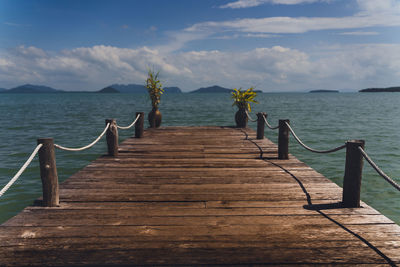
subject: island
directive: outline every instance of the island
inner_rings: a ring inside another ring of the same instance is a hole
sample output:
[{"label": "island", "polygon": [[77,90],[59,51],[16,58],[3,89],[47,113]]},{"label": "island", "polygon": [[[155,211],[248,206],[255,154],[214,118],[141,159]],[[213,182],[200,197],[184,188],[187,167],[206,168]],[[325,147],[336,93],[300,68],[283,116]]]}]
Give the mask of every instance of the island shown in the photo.
[{"label": "island", "polygon": [[[117,93],[141,93],[143,94],[148,92],[146,87],[144,86],[146,85],[134,84],[126,84],[128,85],[120,84],[115,84],[107,86],[99,91],[95,91],[98,93],[112,93],[110,92]],[[165,93],[182,93],[181,89],[177,87],[165,87],[164,89]]]},{"label": "island", "polygon": [[[233,92],[233,89],[225,88],[217,85],[213,85],[215,86],[200,88],[199,89],[189,92],[190,93],[229,93]],[[257,93],[262,93],[262,91],[260,90],[252,90]]]},{"label": "island", "polygon": [[[0,88],[0,93],[8,94],[27,94],[56,93],[140,93],[147,94],[147,89],[144,85],[132,84],[125,85],[121,84],[114,84],[97,91],[68,91],[55,89],[48,86],[40,85],[24,84],[26,85],[21,85],[10,89]],[[177,87],[164,87],[165,93],[182,93],[181,89]]]},{"label": "island", "polygon": [[[68,91],[55,89],[44,85],[38,85],[26,84],[14,88],[8,89],[4,89],[0,88],[0,93],[28,94],[49,93],[93,93],[110,94],[121,93],[125,94],[129,93],[142,94],[146,94],[148,93],[147,89],[145,85],[137,84],[113,84],[96,91]],[[232,93],[233,89],[226,88],[216,85],[208,87],[203,87],[187,93]],[[163,87],[165,94],[170,94],[183,93],[181,89],[175,86],[176,87]],[[312,92],[323,92],[332,91],[334,90],[315,90]],[[254,92],[259,93],[264,93],[260,90],[253,90]]]},{"label": "island", "polygon": [[234,90],[226,88],[216,85],[208,87],[203,87],[193,91],[189,92],[190,93],[229,93],[233,91]]},{"label": "island", "polygon": [[98,93],[120,93],[118,90],[112,87],[106,87],[100,90],[96,92]]},{"label": "island", "polygon": [[181,89],[178,87],[165,87],[164,90],[166,93],[182,93]]},{"label": "island", "polygon": [[0,92],[3,93],[12,93],[16,94],[35,93],[60,93],[64,91],[60,90],[59,90],[46,86],[38,85],[26,84],[17,87],[2,91]]},{"label": "island", "polygon": [[327,90],[321,89],[319,90],[312,90],[308,92],[310,93],[339,93],[339,90]]},{"label": "island", "polygon": [[359,90],[359,92],[368,92],[366,93],[371,92],[400,92],[400,87],[389,87],[387,88],[370,88]]}]

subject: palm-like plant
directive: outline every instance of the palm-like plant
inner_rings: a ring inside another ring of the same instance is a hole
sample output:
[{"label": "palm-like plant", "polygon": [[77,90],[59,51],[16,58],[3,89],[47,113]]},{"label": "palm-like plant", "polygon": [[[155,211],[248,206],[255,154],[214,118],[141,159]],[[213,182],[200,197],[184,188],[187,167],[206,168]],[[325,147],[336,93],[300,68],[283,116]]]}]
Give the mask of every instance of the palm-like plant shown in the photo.
[{"label": "palm-like plant", "polygon": [[155,128],[159,127],[161,124],[162,119],[162,115],[160,111],[158,109],[158,105],[160,104],[160,100],[161,96],[164,92],[163,87],[162,89],[162,84],[158,77],[159,76],[159,72],[155,73],[154,71],[150,70],[148,72],[148,76],[146,82],[146,87],[148,91],[151,100],[152,106],[152,111],[148,113],[148,118],[150,126],[150,127]]},{"label": "palm-like plant", "polygon": [[146,81],[146,87],[148,91],[152,104],[152,108],[157,108],[160,102],[160,98],[164,91],[162,87],[162,84],[158,77],[159,76],[159,72],[155,73],[154,71],[150,70],[148,72],[148,77]]},{"label": "palm-like plant", "polygon": [[245,91],[242,91],[242,88],[236,89],[236,87],[232,93],[232,99],[234,99],[234,102],[232,106],[236,105],[239,109],[243,109],[248,111],[251,112],[251,107],[250,103],[253,103],[258,104],[258,103],[254,98],[256,97],[257,93],[253,91],[254,89],[255,88],[251,87]]}]

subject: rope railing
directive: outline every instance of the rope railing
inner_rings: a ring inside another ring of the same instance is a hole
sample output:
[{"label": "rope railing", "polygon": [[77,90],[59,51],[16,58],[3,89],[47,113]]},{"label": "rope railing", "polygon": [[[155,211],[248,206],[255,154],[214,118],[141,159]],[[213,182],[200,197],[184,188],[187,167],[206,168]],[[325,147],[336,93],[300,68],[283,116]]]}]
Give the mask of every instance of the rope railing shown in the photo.
[{"label": "rope railing", "polygon": [[[343,203],[345,207],[360,207],[360,199],[359,199],[362,169],[362,159],[365,158],[372,167],[388,182],[400,192],[400,185],[384,173],[371,159],[363,149],[365,141],[361,140],[350,140],[345,144],[329,150],[316,150],[304,144],[289,124],[289,120],[279,120],[279,126],[273,127],[268,123],[266,113],[257,113],[257,120],[253,120],[246,110],[247,117],[252,121],[257,121],[257,139],[264,139],[264,132],[265,124],[271,129],[279,129],[278,142],[278,159],[289,159],[288,153],[289,135],[291,133],[295,139],[301,146],[310,151],[316,153],[331,153],[346,148],[346,159],[345,174],[343,186]],[[43,192],[43,204],[49,206],[58,206],[58,179],[54,153],[54,148],[69,151],[81,151],[90,148],[96,144],[103,136],[107,134],[108,156],[118,156],[118,129],[129,129],[135,125],[135,137],[140,139],[143,135],[143,124],[144,112],[137,112],[135,120],[129,126],[117,126],[115,119],[107,119],[105,128],[101,134],[90,144],[79,148],[69,148],[54,143],[52,138],[46,138],[38,139],[38,145],[23,166],[9,182],[0,192],[0,197],[4,194],[21,175],[29,165],[37,153],[39,153],[40,166],[42,183],[46,182],[56,186],[49,187],[49,192]],[[355,179],[360,181],[360,182],[348,182]],[[358,194],[358,199],[353,196]]]},{"label": "rope railing", "polygon": [[140,116],[140,115],[139,113],[136,117],[136,118],[130,125],[126,126],[121,126],[117,125],[117,128],[120,129],[124,130],[129,129],[135,125],[138,120]]},{"label": "rope railing", "polygon": [[[328,153],[332,153],[346,148],[346,160],[343,184],[343,188],[342,207],[353,208],[360,207],[360,200],[361,184],[363,164],[364,157],[366,160],[378,174],[396,189],[400,192],[400,185],[381,170],[372,160],[364,150],[365,140],[348,140],[345,144],[328,150],[316,150],[306,145],[297,135],[291,126],[289,120],[279,120],[279,125],[273,128],[268,122],[266,113],[261,112],[257,114],[257,139],[264,139],[264,129],[266,124],[271,129],[279,129],[278,138],[278,159],[282,160],[289,159],[289,135],[292,134],[295,139],[302,147],[311,152],[324,154]],[[250,119],[247,112],[246,113]]]},{"label": "rope railing", "polygon": [[375,171],[384,179],[395,188],[399,191],[400,191],[400,185],[395,181],[383,172],[377,165],[368,155],[362,147],[358,147],[362,155]]},{"label": "rope railing", "polygon": [[56,144],[54,144],[54,148],[55,147],[62,150],[67,151],[82,151],[90,148],[96,144],[104,135],[110,127],[111,124],[109,123],[108,122],[105,128],[101,134],[91,143],[85,146],[78,148],[70,148],[66,147]]},{"label": "rope railing", "polygon": [[248,112],[249,111],[245,110],[246,114],[246,115],[251,122],[257,122],[257,118],[256,120],[252,119],[252,118]]},{"label": "rope railing", "polygon": [[76,148],[65,147],[58,144],[54,144],[53,138],[37,138],[38,144],[31,155],[22,167],[0,192],[0,197],[10,188],[26,169],[32,161],[35,155],[39,153],[40,172],[43,188],[43,196],[42,205],[49,207],[57,207],[59,204],[59,200],[58,177],[55,159],[55,148],[67,151],[82,151],[93,147],[106,134],[107,140],[108,156],[114,157],[118,155],[118,129],[128,129],[135,126],[135,138],[143,138],[144,122],[144,112],[137,112],[135,120],[129,126],[118,126],[115,119],[105,119],[106,125],[102,132],[94,141],[87,145],[82,147]]},{"label": "rope railing", "polygon": [[346,146],[345,144],[332,149],[326,150],[318,150],[311,148],[303,143],[300,139],[296,134],[289,124],[290,123],[285,122],[285,123],[295,139],[299,144],[307,150],[316,153],[323,153],[321,154],[332,153],[338,151],[345,148]]},{"label": "rope railing", "polygon": [[[346,146],[345,144],[328,150],[317,150],[310,147],[305,144],[301,140],[296,134],[289,124],[287,120],[280,120],[279,126],[273,127],[268,123],[267,118],[267,114],[262,112],[258,113],[257,114],[258,119],[256,120],[252,120],[246,109],[246,113],[248,117],[251,121],[257,121],[257,139],[263,139],[264,137],[264,128],[266,124],[268,128],[269,128],[273,130],[278,129],[281,131],[283,129],[279,129],[283,126],[287,127],[288,130],[293,136],[298,143],[307,150],[316,153],[322,153],[322,154],[335,152],[345,148]],[[289,157],[287,155],[287,148],[286,148],[282,155],[285,154],[281,159]],[[286,143],[286,147],[287,146],[287,142],[285,141],[283,142],[278,142],[281,143]],[[286,135],[286,137],[284,139],[288,137]]]},{"label": "rope railing", "polygon": [[266,115],[262,114],[262,116],[266,125],[268,125],[266,126],[272,130],[278,129],[279,127],[279,125],[275,127],[273,127],[269,124],[267,120]]},{"label": "rope railing", "polygon": [[3,188],[0,192],[0,197],[13,185],[26,169],[30,164],[40,149],[43,145],[44,144],[38,144],[30,156],[20,169],[14,176]]}]

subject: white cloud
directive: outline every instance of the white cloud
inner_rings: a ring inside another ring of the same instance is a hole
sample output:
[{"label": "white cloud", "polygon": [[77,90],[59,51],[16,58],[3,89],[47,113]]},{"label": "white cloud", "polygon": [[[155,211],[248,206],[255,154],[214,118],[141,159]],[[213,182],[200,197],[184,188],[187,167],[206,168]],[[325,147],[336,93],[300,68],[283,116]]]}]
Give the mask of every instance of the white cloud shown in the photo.
[{"label": "white cloud", "polygon": [[[6,53],[0,51],[0,87],[10,87],[25,83],[36,83],[69,90],[96,90],[113,83],[144,83],[148,67],[160,70],[165,86],[178,86],[188,91],[203,86],[217,84],[227,87],[246,87],[254,85],[263,90],[294,90],[312,88],[321,88],[332,89],[400,85],[400,45],[376,44],[310,48],[311,54],[300,50],[287,48],[280,46],[262,47],[245,51],[200,51],[178,52],[189,42],[210,38],[230,39],[237,38],[266,38],[277,37],[287,33],[301,33],[320,30],[343,30],[342,35],[374,35],[379,33],[364,28],[379,26],[400,26],[400,2],[391,0],[358,0],[359,13],[345,17],[287,17],[251,18],[216,22],[210,21],[195,24],[181,31],[166,33],[171,41],[165,45],[150,48],[146,47],[131,49],[100,45],[91,47],[84,47],[56,52],[47,51],[33,46],[20,46]],[[297,4],[307,2],[298,0],[286,1],[270,0],[269,3]],[[244,0],[233,3],[250,3]],[[255,0],[251,3],[266,2],[259,0]]]},{"label": "white cloud", "polygon": [[357,0],[358,5],[361,10],[370,13],[379,13],[383,12],[398,13],[400,12],[400,2],[396,0],[378,0],[380,1],[374,0]]},{"label": "white cloud", "polygon": [[268,84],[283,84],[288,82],[287,77],[293,75],[303,75],[309,67],[308,57],[306,54],[296,50],[276,46],[271,48],[258,48],[250,51],[242,52],[200,51],[195,51],[183,53],[173,56],[169,56],[169,60],[175,65],[184,67],[191,70],[191,74],[181,77],[174,77],[174,82],[179,83],[181,79],[185,79],[187,83],[192,83],[196,87],[215,84],[219,84],[229,87],[243,87],[255,85]]},{"label": "white cloud", "polygon": [[45,51],[34,47],[19,47],[12,53],[0,54],[0,82],[3,87],[11,87],[26,83],[34,83],[47,85],[62,89],[73,90],[98,90],[112,83],[144,83],[148,66],[159,70],[165,86],[178,86],[185,90],[190,90],[205,86],[217,84],[227,87],[244,87],[255,86],[259,89],[269,91],[290,90],[290,91],[313,88],[332,89],[400,85],[400,45],[378,44],[369,45],[339,45],[328,47],[321,47],[311,54],[295,49],[278,46],[258,48],[240,52],[208,51],[199,51],[163,53],[158,50],[145,47],[134,49],[121,48],[108,46],[94,46],[62,51],[57,53]]},{"label": "white cloud", "polygon": [[273,33],[277,34],[290,33],[303,33],[311,31],[341,29],[353,29],[366,28],[378,26],[400,26],[400,15],[394,14],[389,14],[382,16],[374,14],[367,15],[363,15],[359,15],[344,17],[298,17],[294,18],[290,17],[281,17],[255,18],[241,19],[218,22],[204,22],[195,24],[185,30],[188,32],[201,32],[210,34],[214,34],[218,32],[230,31],[234,31],[250,33]]},{"label": "white cloud", "polygon": [[170,41],[166,44],[155,47],[155,49],[161,52],[162,53],[168,53],[174,51],[176,51],[182,48],[188,43],[192,41],[199,40],[206,38],[210,35],[209,34],[204,32],[199,32],[189,31],[183,30],[185,31],[171,32],[167,32],[167,36],[169,37]]},{"label": "white cloud", "polygon": [[227,35],[217,36],[213,37],[213,39],[227,40],[243,38],[272,38],[281,37],[278,35],[274,34],[256,33],[238,34],[236,33],[231,35]]},{"label": "white cloud", "polygon": [[[141,82],[145,79],[148,67],[153,67],[159,70],[165,75],[179,75],[187,70],[181,70],[167,62],[165,57],[156,50],[145,47],[137,49],[130,49],[107,46],[96,46],[62,51],[58,53],[47,53],[40,49],[33,47],[28,47],[20,46],[13,50],[12,53],[0,54],[0,82],[12,86],[22,83],[45,83],[48,85],[69,90],[85,90],[89,88],[93,90],[116,82],[121,83]],[[80,86],[76,88],[71,88],[71,84]]]},{"label": "white cloud", "polygon": [[269,3],[272,4],[276,4],[291,5],[308,3],[321,2],[326,2],[326,0],[275,0],[238,0],[234,2],[233,2],[220,6],[220,8],[233,8],[231,9],[247,8],[254,7]]},{"label": "white cloud", "polygon": [[220,6],[220,8],[233,8],[231,9],[245,8],[256,7],[266,2],[262,0],[239,0],[234,2],[233,2]]},{"label": "white cloud", "polygon": [[15,66],[13,62],[10,61],[3,58],[0,58],[0,68],[6,68]]},{"label": "white cloud", "polygon": [[32,25],[26,24],[22,24],[11,22],[4,22],[3,24],[8,26],[17,27],[29,27]]},{"label": "white cloud", "polygon": [[[237,0],[223,5],[219,8],[228,8],[235,9],[256,7],[261,5],[268,4],[293,5],[304,4],[308,4],[320,2],[324,2],[327,3],[335,1],[333,0]],[[396,0],[356,0],[360,10],[377,13],[376,12],[388,11],[388,10],[400,12],[400,3]]]},{"label": "white cloud", "polygon": [[257,33],[247,33],[249,34],[242,35],[242,37],[253,38],[274,38],[279,37],[281,36],[273,34]]},{"label": "white cloud", "polygon": [[47,56],[46,52],[43,50],[39,48],[37,48],[33,46],[26,47],[22,45],[20,46],[19,46],[12,51],[13,54],[19,55],[23,57],[25,56],[30,57],[43,57]]},{"label": "white cloud", "polygon": [[[154,48],[162,52],[169,52],[178,51],[191,42],[208,39],[216,39],[227,40],[243,38],[265,38],[282,37],[282,34],[300,34],[313,31],[336,30],[347,30],[340,35],[358,36],[363,35],[378,35],[378,32],[365,30],[374,27],[396,27],[400,26],[400,2],[396,0],[356,0],[358,5],[358,12],[352,16],[338,17],[276,17],[254,18],[245,18],[222,21],[208,21],[196,23],[180,31],[175,31],[167,32],[166,34],[170,41],[165,44]],[[265,3],[280,4],[301,4],[315,2],[332,2],[335,0],[241,0],[229,3],[225,7],[243,7],[253,6]]]},{"label": "white cloud", "polygon": [[[400,1],[394,0],[357,0],[359,12],[351,16],[337,17],[276,17],[254,18],[245,18],[223,21],[207,21],[194,24],[180,32],[179,34],[184,36],[190,34],[197,37],[190,40],[206,38],[232,39],[240,37],[274,37],[280,34],[299,34],[312,31],[335,30],[352,30],[342,34],[345,35],[374,35],[378,32],[366,31],[361,30],[373,27],[387,27],[400,26]],[[254,6],[267,3],[280,4],[296,4],[316,2],[331,2],[328,0],[240,0],[226,4],[221,7],[228,8],[242,8]],[[180,47],[183,47],[184,42],[180,42]]]},{"label": "white cloud", "polygon": [[360,36],[366,36],[379,35],[379,33],[378,32],[374,32],[360,31],[356,31],[352,32],[346,32],[338,33],[339,35],[343,35]]}]

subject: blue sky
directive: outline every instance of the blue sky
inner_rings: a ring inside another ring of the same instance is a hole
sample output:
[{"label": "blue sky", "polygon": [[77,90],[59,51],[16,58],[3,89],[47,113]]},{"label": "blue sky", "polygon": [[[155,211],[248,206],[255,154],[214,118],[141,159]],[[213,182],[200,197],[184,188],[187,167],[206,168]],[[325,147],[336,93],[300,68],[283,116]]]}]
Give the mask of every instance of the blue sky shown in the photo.
[{"label": "blue sky", "polygon": [[230,88],[255,86],[259,89],[270,92],[291,91],[303,91],[313,89],[339,89],[356,90],[369,87],[400,86],[400,0],[223,0],[219,1],[199,0],[174,0],[120,1],[88,0],[80,1],[0,0],[0,87],[9,88],[26,83],[46,85],[65,90],[97,90],[114,83],[144,83],[148,67],[159,70],[165,86],[178,86],[185,91],[216,84]]}]

